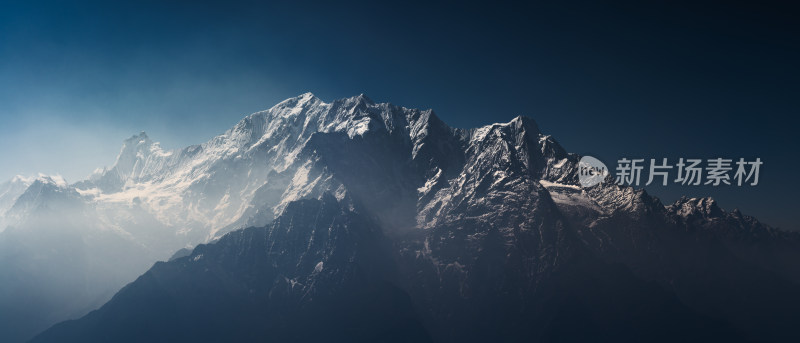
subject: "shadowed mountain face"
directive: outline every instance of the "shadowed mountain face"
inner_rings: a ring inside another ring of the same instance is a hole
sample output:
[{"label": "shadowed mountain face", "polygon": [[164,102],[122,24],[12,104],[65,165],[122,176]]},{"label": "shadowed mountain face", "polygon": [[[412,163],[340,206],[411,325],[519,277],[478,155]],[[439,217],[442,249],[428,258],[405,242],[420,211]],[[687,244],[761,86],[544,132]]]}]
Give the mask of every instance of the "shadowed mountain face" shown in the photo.
[{"label": "shadowed mountain face", "polygon": [[267,227],[243,229],[227,235],[215,244],[199,246],[191,255],[165,263],[160,262],[133,283],[127,286],[104,307],[80,320],[60,325],[58,330],[40,336],[37,340],[66,342],[93,341],[137,342],[224,341],[259,341],[265,339],[280,341],[304,341],[423,342],[431,340],[416,315],[409,296],[390,281],[394,274],[387,242],[373,223],[340,207],[335,198],[327,196],[320,200],[301,200],[288,205],[283,215]]},{"label": "shadowed mountain face", "polygon": [[683,199],[667,207],[643,191],[606,183],[584,190],[577,184],[577,156],[564,151],[552,137],[542,134],[532,120],[524,117],[471,130],[452,129],[439,120],[434,113],[375,103],[363,96],[326,103],[307,93],[244,119],[237,126],[204,145],[167,153],[139,135],[125,144],[138,147],[112,167],[73,187],[84,202],[103,209],[99,215],[129,213],[117,203],[135,194],[138,201],[129,206],[153,217],[157,231],[122,223],[129,239],[164,255],[185,245],[215,240],[165,262],[159,262],[99,309],[78,320],[61,323],[39,335],[34,342],[111,341],[432,341],[439,342],[488,341],[698,341],[797,341],[800,337],[792,327],[800,304],[800,237],[770,228],[736,211],[725,213],[710,199]]},{"label": "shadowed mountain face", "polygon": [[[466,280],[431,270],[435,265],[401,257],[372,221],[340,204],[332,195],[324,195],[321,200],[302,200],[291,203],[277,219],[267,227],[242,229],[228,234],[215,244],[198,246],[190,255],[159,264],[122,290],[108,304],[79,320],[62,323],[40,335],[34,342],[78,342],[93,341],[140,342],[249,341],[334,342],[413,342],[442,341],[528,340],[547,341],[598,339],[632,341],[706,341],[711,338],[739,341],[734,330],[720,322],[695,313],[657,285],[639,280],[622,266],[614,266],[575,256],[566,260],[558,271],[533,279],[513,269],[525,265],[518,259],[477,260],[471,268],[476,276]],[[487,256],[507,253],[495,236],[483,244]],[[651,336],[668,325],[671,331]],[[420,295],[428,290],[436,294],[433,298]],[[411,292],[399,285],[411,285]]]}]

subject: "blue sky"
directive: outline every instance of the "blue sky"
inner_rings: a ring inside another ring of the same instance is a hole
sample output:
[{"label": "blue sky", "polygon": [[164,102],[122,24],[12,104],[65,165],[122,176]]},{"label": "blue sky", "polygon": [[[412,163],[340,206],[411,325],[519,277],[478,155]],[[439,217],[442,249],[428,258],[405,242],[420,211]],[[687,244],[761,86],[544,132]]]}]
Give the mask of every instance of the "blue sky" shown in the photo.
[{"label": "blue sky", "polygon": [[451,126],[470,127],[508,120],[520,114],[531,116],[570,151],[597,156],[612,165],[619,157],[762,158],[762,184],[753,188],[652,187],[647,190],[671,202],[680,194],[716,196],[725,209],[739,208],[777,226],[798,228],[797,195],[800,188],[793,180],[798,166],[794,141],[798,111],[798,30],[791,10],[777,3],[748,7],[729,7],[708,2],[674,2],[644,5],[635,1],[605,5],[586,2],[532,3],[527,5],[408,2],[319,3],[311,2],[105,2],[32,1],[0,4],[0,180],[17,174],[60,173],[73,182],[89,174],[94,168],[112,164],[123,139],[142,130],[169,149],[199,143],[229,128],[246,114],[270,107],[282,99],[310,91],[326,101],[364,93],[377,101],[387,101],[409,107],[432,108]]}]

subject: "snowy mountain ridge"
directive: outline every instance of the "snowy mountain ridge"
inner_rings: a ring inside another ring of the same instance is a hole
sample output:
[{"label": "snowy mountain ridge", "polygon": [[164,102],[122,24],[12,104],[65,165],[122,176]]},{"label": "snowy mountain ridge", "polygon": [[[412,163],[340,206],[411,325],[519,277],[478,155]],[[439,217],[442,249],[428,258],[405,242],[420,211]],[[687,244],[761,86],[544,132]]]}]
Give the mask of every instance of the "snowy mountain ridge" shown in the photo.
[{"label": "snowy mountain ridge", "polygon": [[[531,187],[549,189],[558,184],[577,187],[575,172],[577,155],[567,153],[550,136],[542,134],[534,121],[526,117],[518,117],[507,123],[490,124],[476,129],[454,129],[441,122],[431,110],[422,111],[385,104],[377,104],[363,95],[326,103],[309,92],[279,103],[268,110],[254,113],[246,117],[229,130],[205,143],[174,150],[164,150],[143,132],[126,139],[114,165],[96,171],[87,179],[71,185],[105,222],[116,222],[123,212],[144,211],[153,217],[175,236],[167,239],[194,245],[212,240],[233,228],[248,222],[247,213],[258,212],[265,217],[260,224],[272,219],[266,212],[264,201],[253,202],[260,191],[281,192],[280,199],[269,201],[273,218],[287,202],[313,194],[319,182],[336,182],[329,176],[308,179],[313,163],[298,159],[314,134],[345,134],[350,140],[380,131],[411,149],[409,158],[421,167],[424,180],[406,180],[416,184],[412,189],[420,208],[417,223],[425,225],[425,217],[440,218],[452,197],[463,195],[466,179],[486,168],[493,168],[507,164],[520,164],[514,171],[527,173],[541,182]],[[601,187],[587,192],[577,189],[572,196],[561,196],[563,187],[553,192],[560,201],[571,199],[603,213],[610,213],[619,209],[637,210],[636,192],[628,188]],[[6,213],[34,179],[19,176],[0,186],[0,220]],[[68,186],[63,177],[39,175],[37,179],[64,187]],[[494,170],[487,178],[500,183],[508,170]],[[124,221],[113,225],[136,237],[135,224],[128,228]],[[460,172],[453,168],[462,163],[469,163]]]},{"label": "snowy mountain ridge", "polygon": [[[469,310],[471,301],[491,303],[495,294],[537,294],[546,290],[550,279],[581,256],[594,253],[613,262],[631,266],[638,277],[667,285],[680,276],[653,271],[648,265],[675,258],[671,249],[660,247],[662,241],[683,240],[686,233],[701,232],[706,239],[725,241],[734,257],[756,260],[768,270],[798,281],[800,276],[791,265],[772,267],[800,241],[796,237],[765,226],[737,211],[726,213],[707,199],[683,199],[667,207],[643,191],[606,182],[586,190],[579,186],[577,174],[579,155],[567,153],[551,136],[543,134],[533,120],[524,116],[474,129],[452,129],[429,110],[417,110],[374,101],[363,95],[325,102],[308,92],[246,117],[224,133],[202,144],[166,151],[142,132],[125,140],[115,163],[70,186],[57,177],[28,183],[21,179],[0,185],[0,224],[13,228],[0,242],[31,242],[31,259],[61,261],[63,251],[81,253],[81,280],[63,296],[85,289],[85,284],[99,279],[106,288],[85,299],[81,306],[61,306],[62,320],[103,304],[114,291],[145,271],[154,261],[165,260],[179,249],[216,241],[226,234],[247,227],[265,228],[297,202],[323,199],[328,206],[370,223],[361,229],[387,236],[397,250],[384,252],[397,259],[400,267],[419,272],[399,286],[424,305],[431,321],[462,315],[436,312],[437,299],[457,295]],[[79,247],[62,247],[64,240],[40,243],[41,233],[55,231],[80,243]],[[777,247],[780,254],[766,255],[745,246],[755,239]],[[62,282],[63,274],[43,272],[40,283]],[[269,241],[291,251],[310,249],[314,244],[295,247]],[[201,251],[193,251],[193,261],[205,261]],[[294,226],[291,220],[273,225]],[[42,259],[40,251],[54,251]],[[319,267],[329,273],[327,261]],[[316,274],[301,277],[315,281]],[[513,276],[503,274],[503,270],[514,271]],[[300,212],[287,217],[303,217]]]}]

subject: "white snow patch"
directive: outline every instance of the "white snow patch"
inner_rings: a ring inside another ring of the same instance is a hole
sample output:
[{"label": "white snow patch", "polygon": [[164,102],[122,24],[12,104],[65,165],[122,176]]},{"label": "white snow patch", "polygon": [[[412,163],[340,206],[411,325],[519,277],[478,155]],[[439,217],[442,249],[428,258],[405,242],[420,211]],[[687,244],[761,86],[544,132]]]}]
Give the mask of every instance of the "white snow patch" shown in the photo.
[{"label": "white snow patch", "polygon": [[567,158],[563,158],[553,165],[554,168],[562,168],[564,165],[568,160]]},{"label": "white snow patch", "polygon": [[367,117],[362,120],[357,121],[353,122],[353,126],[348,129],[348,137],[353,138],[356,136],[362,136],[369,131],[370,118]]},{"label": "white snow patch", "polygon": [[427,194],[433,187],[437,182],[441,176],[442,174],[442,170],[438,168],[438,172],[435,175],[435,176],[428,180],[426,182],[424,186],[417,189],[418,193],[422,195]]},{"label": "white snow patch", "polygon": [[84,189],[76,189],[78,188],[74,189],[82,196],[95,197],[100,196],[101,192],[102,191],[98,188]]},{"label": "white snow patch", "polygon": [[593,200],[578,186],[555,183],[543,180],[539,181],[548,191],[552,199],[556,204],[561,206],[580,207],[591,209],[598,212],[603,212],[603,209]]},{"label": "white snow patch", "polygon": [[580,186],[557,183],[552,182],[544,180],[540,180],[539,183],[546,188],[568,188],[581,191],[582,190]]}]

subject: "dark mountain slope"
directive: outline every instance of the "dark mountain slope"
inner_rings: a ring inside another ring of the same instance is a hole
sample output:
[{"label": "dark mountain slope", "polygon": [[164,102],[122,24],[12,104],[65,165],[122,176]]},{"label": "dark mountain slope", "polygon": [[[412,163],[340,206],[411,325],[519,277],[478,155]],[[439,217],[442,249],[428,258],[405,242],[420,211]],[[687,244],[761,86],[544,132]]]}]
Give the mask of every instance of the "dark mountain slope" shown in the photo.
[{"label": "dark mountain slope", "polygon": [[109,303],[80,320],[65,322],[39,336],[34,342],[58,341],[67,342],[113,341],[118,342],[235,342],[272,341],[313,342],[323,341],[380,342],[424,342],[430,338],[416,317],[408,295],[389,281],[393,274],[391,258],[386,255],[385,241],[375,226],[355,213],[343,210],[332,196],[319,200],[306,200],[292,203],[281,217],[268,227],[247,229],[228,234],[217,243],[198,247],[190,256],[156,264],[152,269],[117,294]]}]

